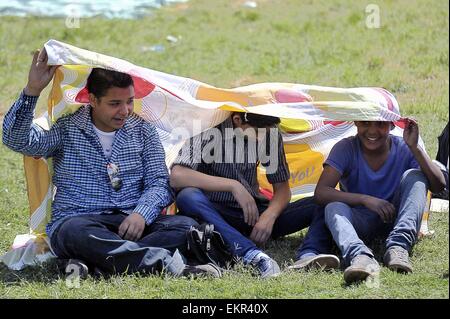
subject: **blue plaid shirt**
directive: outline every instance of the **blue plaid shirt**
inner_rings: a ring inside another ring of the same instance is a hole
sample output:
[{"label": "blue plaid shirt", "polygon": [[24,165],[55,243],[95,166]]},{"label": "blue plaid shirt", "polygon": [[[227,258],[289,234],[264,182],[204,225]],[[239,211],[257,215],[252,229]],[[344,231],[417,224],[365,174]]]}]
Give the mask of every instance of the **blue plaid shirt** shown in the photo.
[{"label": "blue plaid shirt", "polygon": [[[105,157],[98,137],[94,130],[91,118],[91,109],[89,105],[82,107],[74,113],[59,119],[49,130],[45,130],[32,122],[38,97],[27,96],[23,92],[5,116],[3,126],[3,143],[13,150],[29,156],[52,157],[54,167],[53,182],[57,189],[52,206],[52,218],[46,229],[49,237],[65,218],[87,214],[109,213],[116,209],[127,213],[137,212],[142,215],[149,226],[165,207],[173,202],[173,194],[169,185],[168,172],[165,162],[165,154],[155,127],[135,114],[130,115],[123,127],[116,132],[110,160]],[[106,169],[109,162],[119,166],[119,177],[122,181],[122,187],[117,191],[113,189]]]}]

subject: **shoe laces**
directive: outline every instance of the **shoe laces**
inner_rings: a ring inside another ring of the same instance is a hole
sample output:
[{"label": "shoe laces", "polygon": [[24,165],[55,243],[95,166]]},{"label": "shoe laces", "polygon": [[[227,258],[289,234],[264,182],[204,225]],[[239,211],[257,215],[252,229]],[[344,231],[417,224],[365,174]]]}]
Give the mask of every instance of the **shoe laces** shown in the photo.
[{"label": "shoe laces", "polygon": [[260,259],[257,263],[257,268],[263,273],[264,273],[269,270],[272,266],[271,259],[269,258],[260,258]]},{"label": "shoe laces", "polygon": [[370,256],[363,254],[359,254],[361,255],[358,255],[350,261],[352,265],[356,263],[365,262],[365,261],[370,262],[374,261],[374,259]]},{"label": "shoe laces", "polygon": [[407,263],[409,262],[409,257],[407,252],[406,251],[406,250],[399,248],[395,248],[391,249],[392,254],[393,252],[394,257],[399,259],[401,261]]}]

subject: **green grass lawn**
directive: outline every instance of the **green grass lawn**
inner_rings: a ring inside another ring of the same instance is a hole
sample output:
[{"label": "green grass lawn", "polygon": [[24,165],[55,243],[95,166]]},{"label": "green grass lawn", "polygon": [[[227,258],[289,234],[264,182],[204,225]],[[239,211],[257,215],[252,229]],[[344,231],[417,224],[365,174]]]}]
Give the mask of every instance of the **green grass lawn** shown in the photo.
[{"label": "green grass lawn", "polygon": [[[79,30],[66,28],[63,19],[0,17],[0,119],[25,85],[32,50],[39,48],[50,38],[102,53],[125,59],[138,65],[198,80],[216,86],[229,88],[259,82],[289,82],[342,87],[381,86],[394,93],[400,104],[402,113],[418,119],[428,152],[433,159],[437,150],[437,137],[449,119],[449,91],[448,46],[449,4],[445,0],[378,1],[381,17],[381,28],[367,29],[365,7],[372,2],[327,0],[291,1],[260,0],[256,9],[242,8],[243,1],[224,1],[192,0],[186,4],[163,8],[147,18],[135,21],[127,20],[81,19]],[[215,280],[160,277],[119,276],[108,280],[89,280],[81,282],[80,288],[68,288],[52,262],[40,269],[29,269],[19,273],[10,271],[0,264],[0,298],[283,298],[449,298],[448,267],[448,213],[436,213],[431,216],[431,228],[436,231],[434,237],[421,240],[414,249],[412,259],[415,272],[405,277],[383,268],[378,289],[363,284],[349,287],[344,286],[342,272],[286,272],[276,279],[265,281],[257,279],[243,268]],[[8,250],[15,236],[28,231],[28,209],[21,155],[9,151],[2,145],[0,149],[0,254]],[[268,252],[285,268],[291,261],[306,231],[269,244]],[[145,48],[157,44],[165,44],[165,52],[151,52]],[[166,35],[181,37],[177,43],[171,44],[166,39]],[[39,103],[39,112],[47,107],[44,94]]]}]

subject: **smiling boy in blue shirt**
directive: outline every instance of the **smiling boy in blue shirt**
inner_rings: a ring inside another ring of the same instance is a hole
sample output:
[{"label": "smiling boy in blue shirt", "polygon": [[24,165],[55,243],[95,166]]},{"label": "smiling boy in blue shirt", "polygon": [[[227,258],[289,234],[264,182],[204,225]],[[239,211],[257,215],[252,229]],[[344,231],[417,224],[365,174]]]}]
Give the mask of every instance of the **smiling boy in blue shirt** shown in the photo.
[{"label": "smiling boy in blue shirt", "polygon": [[[366,245],[379,235],[386,238],[386,252],[384,256],[384,264],[391,270],[408,273],[412,271],[412,266],[409,260],[409,253],[416,241],[426,203],[427,191],[438,192],[444,188],[445,180],[440,170],[431,160],[422,148],[418,145],[419,127],[416,121],[406,118],[403,138],[389,134],[394,125],[390,122],[372,121],[355,122],[358,135],[341,140],[334,146],[324,164],[324,169],[316,187],[315,194],[316,202],[325,206],[325,222],[341,252],[347,267],[344,273],[344,278],[347,283],[357,282],[379,273],[379,266],[372,252]],[[340,190],[334,189],[339,182]]]}]

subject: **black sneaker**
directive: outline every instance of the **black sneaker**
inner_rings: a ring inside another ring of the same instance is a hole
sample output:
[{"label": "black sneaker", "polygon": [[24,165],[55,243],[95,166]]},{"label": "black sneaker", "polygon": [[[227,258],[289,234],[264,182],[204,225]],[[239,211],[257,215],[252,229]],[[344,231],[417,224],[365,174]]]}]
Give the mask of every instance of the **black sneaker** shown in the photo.
[{"label": "black sneaker", "polygon": [[57,261],[57,265],[60,272],[61,273],[67,276],[68,275],[72,274],[77,275],[83,280],[87,279],[89,273],[89,269],[87,265],[82,261],[78,259],[58,259]]},{"label": "black sneaker", "polygon": [[220,268],[212,263],[207,263],[209,264],[195,265],[196,266],[190,265],[186,265],[184,270],[183,271],[182,275],[185,276],[189,276],[198,277],[207,276],[214,277],[218,278],[222,276],[222,272]]}]

